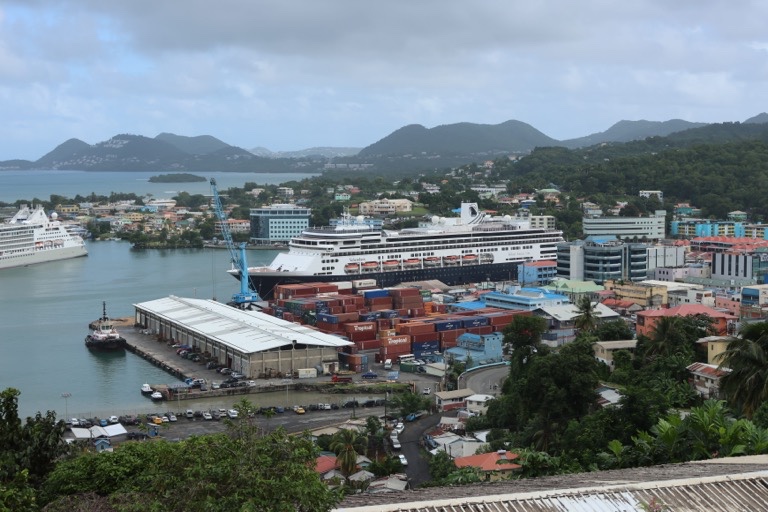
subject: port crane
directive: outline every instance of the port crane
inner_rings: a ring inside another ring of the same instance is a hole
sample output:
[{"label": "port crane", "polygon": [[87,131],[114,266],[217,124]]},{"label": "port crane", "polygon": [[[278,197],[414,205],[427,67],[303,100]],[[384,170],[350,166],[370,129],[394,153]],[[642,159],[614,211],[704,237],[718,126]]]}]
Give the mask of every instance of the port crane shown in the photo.
[{"label": "port crane", "polygon": [[242,308],[247,308],[252,304],[262,300],[258,293],[253,290],[250,285],[246,253],[246,243],[241,243],[238,250],[232,238],[227,220],[218,191],[215,178],[210,178],[210,184],[214,200],[214,210],[221,227],[221,231],[230,255],[232,267],[239,272],[240,280],[240,291],[232,296],[232,302],[236,306]]}]

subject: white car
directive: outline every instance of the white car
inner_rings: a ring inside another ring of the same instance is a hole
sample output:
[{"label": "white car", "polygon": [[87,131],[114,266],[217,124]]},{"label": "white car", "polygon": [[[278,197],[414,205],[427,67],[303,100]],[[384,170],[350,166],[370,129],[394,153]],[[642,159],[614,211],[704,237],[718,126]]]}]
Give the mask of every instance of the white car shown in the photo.
[{"label": "white car", "polygon": [[400,422],[395,426],[394,430],[398,435],[402,433],[403,432],[405,428],[404,424]]},{"label": "white car", "polygon": [[401,464],[401,465],[406,466],[408,466],[408,462],[406,457],[402,454],[399,454],[398,457]]},{"label": "white car", "polygon": [[422,393],[423,395],[427,395],[431,394],[431,388],[429,387],[424,387]]},{"label": "white car", "polygon": [[238,413],[237,411],[233,409],[229,409],[227,412],[227,416],[231,419],[239,418],[238,417]]},{"label": "white car", "polygon": [[114,415],[113,415],[108,418],[108,423],[111,424],[116,424],[120,421],[119,420],[118,416]]},{"label": "white car", "polygon": [[170,421],[171,422],[175,422],[177,421],[177,417],[173,413],[169,413],[168,417]]},{"label": "white car", "polygon": [[193,419],[194,417],[194,413],[191,409],[187,409],[185,413],[186,418],[189,419]]},{"label": "white car", "polygon": [[70,421],[71,426],[76,427],[80,426],[80,423],[78,419],[76,418],[71,418]]},{"label": "white car", "polygon": [[212,416],[208,411],[204,411],[202,414],[204,420],[212,420]]}]

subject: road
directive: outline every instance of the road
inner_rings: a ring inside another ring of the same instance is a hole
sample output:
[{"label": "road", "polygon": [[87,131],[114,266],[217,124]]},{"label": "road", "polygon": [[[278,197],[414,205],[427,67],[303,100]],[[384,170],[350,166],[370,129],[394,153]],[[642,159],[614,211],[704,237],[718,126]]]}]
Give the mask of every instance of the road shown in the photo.
[{"label": "road", "polygon": [[460,389],[470,388],[477,393],[488,394],[496,396],[501,393],[501,386],[503,382],[509,374],[509,366],[503,365],[473,371],[463,374],[459,384]]}]

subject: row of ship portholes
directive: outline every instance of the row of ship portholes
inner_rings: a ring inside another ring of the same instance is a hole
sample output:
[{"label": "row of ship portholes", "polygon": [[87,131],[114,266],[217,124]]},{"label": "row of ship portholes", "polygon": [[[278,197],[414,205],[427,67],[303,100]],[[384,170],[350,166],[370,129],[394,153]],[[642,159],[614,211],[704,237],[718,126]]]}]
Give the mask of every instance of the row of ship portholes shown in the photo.
[{"label": "row of ship portholes", "polygon": [[450,267],[493,263],[494,257],[492,253],[481,253],[480,255],[474,254],[466,254],[462,256],[454,255],[450,255],[441,257],[435,256],[420,258],[391,259],[380,262],[376,261],[372,261],[360,263],[346,263],[344,270],[346,274],[363,274],[372,272],[410,270],[425,268]]}]

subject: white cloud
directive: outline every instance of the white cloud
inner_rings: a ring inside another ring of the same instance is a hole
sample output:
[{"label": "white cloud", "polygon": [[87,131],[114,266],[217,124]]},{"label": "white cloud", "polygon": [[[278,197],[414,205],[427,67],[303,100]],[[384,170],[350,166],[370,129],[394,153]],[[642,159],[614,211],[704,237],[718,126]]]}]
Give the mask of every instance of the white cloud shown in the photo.
[{"label": "white cloud", "polygon": [[101,0],[6,0],[0,4],[0,105],[5,123],[0,128],[0,160],[19,157],[35,159],[71,136],[95,143],[121,131],[152,136],[165,130],[186,135],[211,134],[235,145],[291,149],[323,145],[368,145],[407,123],[432,125],[464,121],[492,124],[517,118],[556,138],[571,138],[603,130],[620,119],[666,119],[685,116],[693,121],[738,121],[762,111],[767,100],[764,21],[768,16],[768,3],[641,0],[635,2],[546,0],[536,2],[423,0],[390,0],[376,3],[341,0],[218,0],[105,2]]}]

